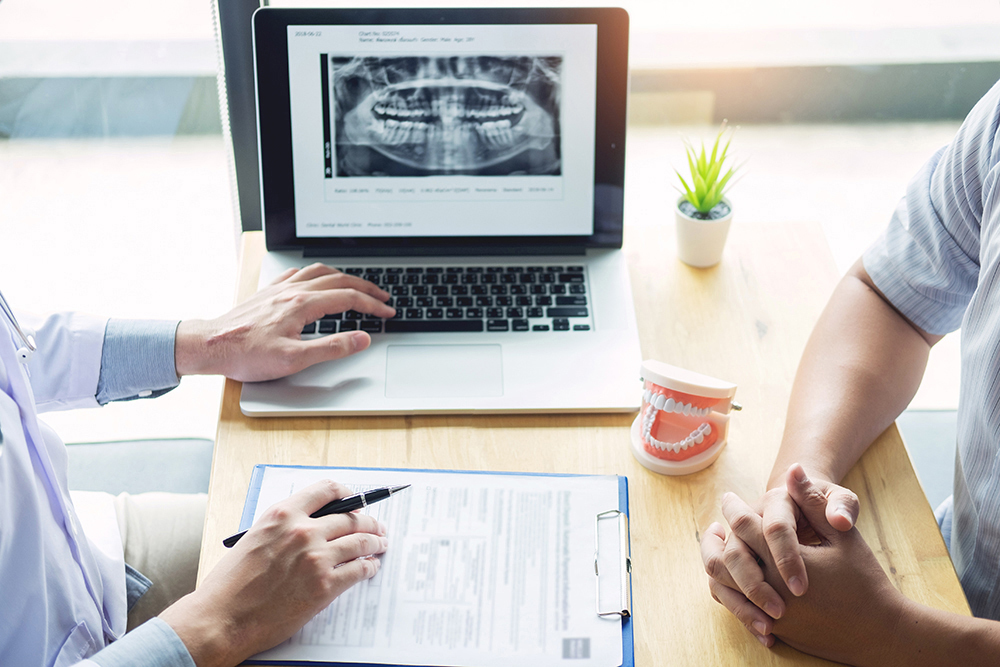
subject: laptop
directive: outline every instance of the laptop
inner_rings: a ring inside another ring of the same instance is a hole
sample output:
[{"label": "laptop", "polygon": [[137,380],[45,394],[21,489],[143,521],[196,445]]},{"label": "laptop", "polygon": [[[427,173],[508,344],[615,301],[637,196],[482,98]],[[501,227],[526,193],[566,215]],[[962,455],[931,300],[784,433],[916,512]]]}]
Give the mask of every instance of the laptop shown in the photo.
[{"label": "laptop", "polygon": [[248,416],[456,413],[629,412],[639,409],[640,348],[622,241],[627,76],[628,16],[622,9],[582,8],[397,9],[261,8],[252,17],[263,223],[267,248],[261,269],[262,287],[286,270],[320,261],[375,282],[389,292],[398,315],[386,321],[355,312],[333,313],[305,327],[303,338],[361,329],[371,334],[371,348],[346,359],[320,364],[281,380],[243,384],[240,409]]}]

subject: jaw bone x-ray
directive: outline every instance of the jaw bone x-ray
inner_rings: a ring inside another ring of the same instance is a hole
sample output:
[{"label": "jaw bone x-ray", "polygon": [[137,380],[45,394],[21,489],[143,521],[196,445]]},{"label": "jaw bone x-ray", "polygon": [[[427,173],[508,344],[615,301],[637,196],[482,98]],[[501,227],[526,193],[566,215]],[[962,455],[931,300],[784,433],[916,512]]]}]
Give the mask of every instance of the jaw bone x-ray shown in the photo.
[{"label": "jaw bone x-ray", "polygon": [[338,176],[413,176],[453,174],[478,175],[561,175],[561,159],[559,120],[562,57],[526,57],[461,56],[443,57],[332,57],[330,61],[333,73],[334,121]]}]

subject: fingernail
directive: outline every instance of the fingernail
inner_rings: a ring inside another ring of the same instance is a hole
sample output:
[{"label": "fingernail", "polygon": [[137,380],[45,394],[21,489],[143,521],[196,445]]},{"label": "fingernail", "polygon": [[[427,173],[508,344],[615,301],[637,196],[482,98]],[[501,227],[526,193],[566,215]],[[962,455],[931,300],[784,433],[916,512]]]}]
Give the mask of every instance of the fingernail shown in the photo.
[{"label": "fingernail", "polygon": [[379,535],[383,536],[387,535],[387,527],[383,522],[379,521],[378,523],[378,527]]},{"label": "fingernail", "polygon": [[380,537],[381,547],[383,551],[387,549],[388,547],[388,541],[386,537]]},{"label": "fingernail", "polygon": [[751,626],[756,629],[760,634],[760,635],[764,635],[768,634],[766,625],[761,621],[754,621]]},{"label": "fingernail", "polygon": [[779,619],[781,615],[780,608],[779,610],[778,606],[772,603],[767,603],[764,608],[765,612],[774,619]]},{"label": "fingernail", "polygon": [[367,345],[367,335],[362,332],[354,332],[351,338],[354,351],[358,351],[364,349]]},{"label": "fingernail", "polygon": [[799,577],[791,577],[788,582],[788,586],[790,591],[796,596],[801,596],[804,592],[804,585]]},{"label": "fingernail", "polygon": [[834,511],[839,515],[845,518],[852,527],[853,525],[853,518],[849,511],[845,507],[841,506]]},{"label": "fingernail", "polygon": [[760,642],[760,643],[766,647],[769,647],[769,641],[767,637],[758,635],[757,638]]},{"label": "fingernail", "polygon": [[809,479],[806,474],[803,468],[799,465],[793,474],[793,475],[798,482],[803,483],[808,483]]}]

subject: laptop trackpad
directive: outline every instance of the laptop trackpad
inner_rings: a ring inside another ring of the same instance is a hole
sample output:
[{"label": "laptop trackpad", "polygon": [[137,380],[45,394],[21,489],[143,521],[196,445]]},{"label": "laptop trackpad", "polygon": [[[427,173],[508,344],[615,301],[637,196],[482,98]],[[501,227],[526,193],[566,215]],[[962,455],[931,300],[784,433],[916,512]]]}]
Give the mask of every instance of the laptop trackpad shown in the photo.
[{"label": "laptop trackpad", "polygon": [[386,380],[386,396],[390,398],[495,397],[503,395],[502,361],[501,344],[484,344],[480,345],[389,345],[387,349]]}]

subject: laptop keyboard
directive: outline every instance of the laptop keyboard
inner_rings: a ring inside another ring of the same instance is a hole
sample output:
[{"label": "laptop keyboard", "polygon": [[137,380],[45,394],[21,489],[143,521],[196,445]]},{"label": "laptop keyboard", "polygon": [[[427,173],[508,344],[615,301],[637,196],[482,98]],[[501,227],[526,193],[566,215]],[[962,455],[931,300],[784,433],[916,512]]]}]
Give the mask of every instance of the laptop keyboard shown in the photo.
[{"label": "laptop keyboard", "polygon": [[398,314],[392,319],[378,319],[353,311],[329,315],[303,328],[302,335],[321,335],[361,329],[369,333],[484,332],[523,332],[590,331],[593,325],[589,301],[587,271],[582,265],[495,265],[421,267],[344,267],[345,273],[359,276],[379,286],[391,294],[388,304],[396,308]]}]

